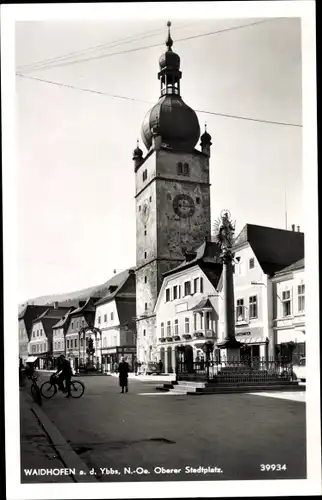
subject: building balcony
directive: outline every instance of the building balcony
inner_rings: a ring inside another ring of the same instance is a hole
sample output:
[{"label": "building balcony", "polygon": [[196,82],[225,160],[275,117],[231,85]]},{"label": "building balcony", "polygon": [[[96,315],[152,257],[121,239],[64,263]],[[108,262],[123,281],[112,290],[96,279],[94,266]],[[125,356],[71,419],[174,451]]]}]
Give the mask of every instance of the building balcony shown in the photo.
[{"label": "building balcony", "polygon": [[198,330],[193,332],[193,336],[196,338],[205,338],[214,340],[217,339],[217,335],[215,331],[211,329],[206,329],[204,330]]}]

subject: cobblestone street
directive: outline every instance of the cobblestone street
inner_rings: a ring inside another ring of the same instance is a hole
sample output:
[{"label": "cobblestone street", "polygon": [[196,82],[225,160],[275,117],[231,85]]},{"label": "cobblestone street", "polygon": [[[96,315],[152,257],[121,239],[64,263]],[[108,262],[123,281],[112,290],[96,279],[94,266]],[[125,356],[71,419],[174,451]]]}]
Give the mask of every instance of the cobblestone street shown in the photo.
[{"label": "cobblestone street", "polygon": [[[196,480],[239,480],[285,478],[289,479],[306,478],[305,424],[305,404],[301,402],[246,394],[216,395],[196,397],[192,396],[170,396],[157,392],[153,382],[141,382],[131,378],[128,394],[120,394],[117,378],[111,377],[88,377],[79,378],[86,384],[85,394],[80,400],[66,399],[59,393],[51,400],[43,401],[43,409],[73,449],[91,470],[96,471],[96,478],[103,481]],[[281,464],[282,470],[261,471],[261,465]],[[204,467],[197,474],[185,468]],[[180,472],[162,473],[162,469],[175,469]],[[204,473],[209,466],[215,470]]]}]

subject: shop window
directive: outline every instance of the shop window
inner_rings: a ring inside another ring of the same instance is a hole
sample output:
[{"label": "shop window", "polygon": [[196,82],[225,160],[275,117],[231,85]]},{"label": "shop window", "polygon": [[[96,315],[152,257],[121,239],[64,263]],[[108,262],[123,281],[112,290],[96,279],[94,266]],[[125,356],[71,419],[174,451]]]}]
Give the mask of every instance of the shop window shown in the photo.
[{"label": "shop window", "polygon": [[189,318],[185,318],[185,334],[189,334],[190,332],[190,322]]},{"label": "shop window", "polygon": [[283,317],[290,316],[291,314],[291,297],[290,290],[288,290],[282,292],[282,296],[283,312]]},{"label": "shop window", "polygon": [[302,284],[298,286],[298,312],[304,312],[305,310],[305,286],[306,285]]}]

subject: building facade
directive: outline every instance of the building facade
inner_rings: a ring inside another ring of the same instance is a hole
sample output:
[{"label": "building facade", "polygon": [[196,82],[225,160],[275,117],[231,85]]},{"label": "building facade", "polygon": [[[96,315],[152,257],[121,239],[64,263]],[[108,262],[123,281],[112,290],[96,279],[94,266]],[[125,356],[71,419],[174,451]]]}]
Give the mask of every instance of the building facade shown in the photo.
[{"label": "building facade", "polygon": [[53,352],[53,326],[65,315],[69,308],[58,307],[56,304],[55,306],[46,310],[37,318],[33,320],[30,340],[29,345],[29,355],[37,357],[37,360],[35,366],[40,369],[48,369],[54,367]]},{"label": "building facade", "polygon": [[276,300],[276,289],[273,285],[272,279],[278,272],[304,256],[304,234],[298,231],[292,231],[247,224],[235,240],[234,248],[235,256],[234,288],[235,306],[235,329],[236,339],[243,343],[242,351],[245,356],[276,359],[274,324],[274,319],[276,315],[274,311],[274,304]]},{"label": "building facade", "polygon": [[274,290],[273,296],[274,298],[273,339],[276,357],[291,357],[294,364],[299,364],[300,360],[306,357],[306,340],[305,317],[305,276],[304,259],[301,259],[277,273],[272,277],[272,281]]},{"label": "building facade", "polygon": [[151,349],[152,359],[156,361],[162,360],[165,373],[174,373],[177,361],[181,361],[189,367],[193,363],[204,360],[205,356],[204,348],[206,343],[211,343],[216,352],[216,343],[219,338],[220,329],[219,316],[219,309],[222,298],[217,289],[222,271],[222,265],[219,259],[220,250],[215,243],[205,242],[195,252],[186,256],[186,260],[176,268],[166,273],[156,305],[155,310],[157,321],[156,335]]},{"label": "building facade", "polygon": [[136,324],[135,320],[136,310],[136,281],[134,269],[130,269],[127,273],[123,273],[118,284],[111,285],[108,294],[96,303],[95,322],[95,327],[100,330],[101,334],[100,341],[100,353],[102,366],[105,372],[111,372],[119,362],[121,356],[124,356],[132,369],[134,368],[134,363],[136,356]]},{"label": "building facade", "polygon": [[47,310],[48,306],[27,305],[20,313],[18,316],[18,327],[19,349],[19,356],[24,364],[28,358],[29,352],[29,343],[31,335],[32,327],[32,321],[42,313]]},{"label": "building facade", "polygon": [[65,336],[69,325],[71,312],[76,308],[72,306],[67,312],[53,327],[53,356],[54,366],[56,366],[56,361],[58,357],[62,354],[66,355],[66,351]]},{"label": "building facade", "polygon": [[133,154],[136,189],[136,283],[137,354],[139,361],[145,362],[151,359],[151,346],[155,337],[156,319],[154,311],[155,304],[162,284],[163,274],[177,266],[184,260],[185,251],[193,251],[200,246],[206,237],[210,238],[210,199],[209,162],[211,138],[207,132],[201,136],[201,151],[194,149],[201,133],[197,115],[181,98],[180,87],[181,80],[180,57],[172,51],[173,42],[169,32],[166,51],[159,59],[160,100],[147,114],[142,125],[142,138],[147,151],[146,155],[137,147]]}]

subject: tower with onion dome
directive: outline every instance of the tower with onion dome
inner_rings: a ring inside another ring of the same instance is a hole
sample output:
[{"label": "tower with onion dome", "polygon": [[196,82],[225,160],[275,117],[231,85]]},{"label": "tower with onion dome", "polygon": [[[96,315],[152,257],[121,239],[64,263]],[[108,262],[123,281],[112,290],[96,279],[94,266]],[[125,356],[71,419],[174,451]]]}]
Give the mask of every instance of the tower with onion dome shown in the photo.
[{"label": "tower with onion dome", "polygon": [[[160,96],[158,101],[147,113],[143,121],[141,132],[143,143],[146,149],[145,154],[138,145],[133,152],[133,158],[136,181],[136,290],[137,316],[137,356],[140,362],[154,361],[153,349],[156,340],[154,308],[163,279],[163,273],[177,266],[206,239],[211,236],[209,166],[211,137],[206,130],[200,137],[200,128],[198,118],[194,110],[185,103],[181,96],[181,83],[180,56],[172,50],[173,42],[170,32],[171,23],[168,21],[168,34],[165,53],[159,59]],[[201,149],[195,149],[199,139]]]}]

